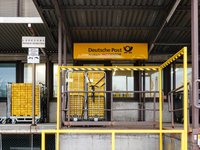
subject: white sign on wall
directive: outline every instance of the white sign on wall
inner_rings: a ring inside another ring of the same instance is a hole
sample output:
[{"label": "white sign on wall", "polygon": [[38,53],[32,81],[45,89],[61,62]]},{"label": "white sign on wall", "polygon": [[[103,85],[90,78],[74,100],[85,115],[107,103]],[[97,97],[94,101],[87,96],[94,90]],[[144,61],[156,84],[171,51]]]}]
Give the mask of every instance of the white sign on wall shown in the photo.
[{"label": "white sign on wall", "polygon": [[27,56],[27,63],[40,63],[40,56]]},{"label": "white sign on wall", "polygon": [[41,37],[27,36],[22,36],[22,47],[25,48],[37,48],[35,47],[40,48],[45,48],[45,37]]},{"label": "white sign on wall", "polygon": [[39,54],[39,48],[29,48],[28,51],[28,55],[31,56],[38,56]]}]

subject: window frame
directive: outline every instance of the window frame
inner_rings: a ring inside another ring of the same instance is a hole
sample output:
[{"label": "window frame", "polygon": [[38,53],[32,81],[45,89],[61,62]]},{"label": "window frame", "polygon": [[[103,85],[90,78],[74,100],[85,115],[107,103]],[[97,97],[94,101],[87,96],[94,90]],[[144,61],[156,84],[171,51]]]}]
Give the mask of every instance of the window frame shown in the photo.
[{"label": "window frame", "polygon": [[[2,61],[4,62],[0,62],[2,64],[13,64],[11,63],[15,64],[15,70],[16,68],[15,77],[16,82],[17,84],[20,80],[20,78],[18,78],[18,76],[20,71],[20,67],[18,63],[20,61]],[[7,102],[7,97],[0,97],[0,102]]]}]

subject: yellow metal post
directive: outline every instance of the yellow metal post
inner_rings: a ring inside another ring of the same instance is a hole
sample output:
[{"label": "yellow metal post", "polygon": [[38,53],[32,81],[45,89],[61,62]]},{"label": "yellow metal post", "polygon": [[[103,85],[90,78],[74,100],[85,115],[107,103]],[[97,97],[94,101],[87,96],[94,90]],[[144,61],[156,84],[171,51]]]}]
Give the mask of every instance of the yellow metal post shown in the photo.
[{"label": "yellow metal post", "polygon": [[42,131],[42,140],[41,147],[42,145],[42,150],[45,150],[45,133],[46,132]]},{"label": "yellow metal post", "polygon": [[59,150],[59,131],[58,133],[59,129],[60,119],[59,121],[60,113],[60,69],[61,69],[59,65],[58,67],[58,72],[57,76],[58,74],[57,81],[57,139],[56,146],[57,150]]},{"label": "yellow metal post", "polygon": [[184,82],[183,80],[184,86],[184,149],[187,149],[187,142],[188,144],[187,137],[187,106],[188,108],[187,103],[188,103],[187,101],[188,97],[187,99],[188,95],[187,84],[187,47],[184,47],[183,56],[184,61],[183,59],[184,73],[184,80],[183,78]]},{"label": "yellow metal post", "polygon": [[56,150],[59,150],[59,130],[57,130],[57,139],[56,146]]},{"label": "yellow metal post", "polygon": [[60,114],[59,113],[60,99],[60,66],[58,66],[58,71],[57,76],[58,74],[57,81],[57,130],[59,130],[59,125],[60,121],[59,123],[60,119],[59,121]]},{"label": "yellow metal post", "polygon": [[115,132],[112,132],[112,150],[115,150]]},{"label": "yellow metal post", "polygon": [[[162,78],[161,80],[162,75],[161,72],[162,70],[163,69],[159,68],[159,129],[162,130]],[[160,150],[162,150],[162,133],[160,133]]]},{"label": "yellow metal post", "polygon": [[184,150],[184,131],[181,135],[181,150]]}]

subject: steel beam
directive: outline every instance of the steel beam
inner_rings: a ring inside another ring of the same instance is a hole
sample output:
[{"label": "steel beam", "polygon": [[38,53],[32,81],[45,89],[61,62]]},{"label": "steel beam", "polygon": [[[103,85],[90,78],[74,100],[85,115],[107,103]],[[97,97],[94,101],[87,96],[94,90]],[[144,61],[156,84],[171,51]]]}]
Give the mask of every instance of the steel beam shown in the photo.
[{"label": "steel beam", "polygon": [[154,43],[154,45],[161,46],[179,46],[177,45],[186,46],[190,46],[192,44],[190,43]]},{"label": "steel beam", "polygon": [[[62,19],[61,17],[57,18],[59,19],[58,22],[59,29],[58,32],[58,66],[62,66]],[[59,96],[60,94],[59,99],[59,111],[60,109],[59,114],[60,114],[59,117],[59,128],[61,128],[61,122],[62,118],[61,111],[62,107],[61,104],[62,106],[61,100],[62,102],[62,93],[61,95],[62,89],[62,87],[61,80],[59,85],[60,87],[59,94],[60,92]],[[61,72],[59,72],[57,73],[61,75]]]},{"label": "steel beam", "polygon": [[81,125],[79,126],[86,125],[98,126],[101,125],[107,125],[111,126],[118,125],[138,125],[136,126],[140,125],[138,126],[151,125],[158,125],[158,122],[140,122],[142,121],[134,122],[123,122],[117,121],[119,122],[111,121],[96,121],[98,122],[92,121],[81,121],[73,122],[75,121],[70,121],[68,122],[64,122],[64,125],[70,126],[73,125]]},{"label": "steel beam", "polygon": [[57,43],[52,33],[52,31],[49,26],[43,14],[43,12],[42,8],[38,5],[37,0],[32,0],[36,7],[40,15],[40,16],[42,19],[49,32],[51,37],[55,43],[56,45]]},{"label": "steel beam", "polygon": [[[53,3],[57,14],[58,18],[61,17],[63,21],[64,25],[64,29],[67,35],[67,40],[69,43],[67,44],[72,45],[71,35],[69,31],[66,19],[66,17],[63,11],[62,12],[62,8],[60,8],[60,6],[58,2],[58,0],[53,0]],[[72,49],[69,50],[72,52]]]},{"label": "steel beam", "polygon": [[[81,30],[79,31],[84,30],[82,31],[89,30],[148,30],[146,31],[151,30],[155,30],[158,28],[154,26],[149,27],[151,26],[105,26],[107,27],[99,26],[87,26],[83,27],[79,26],[72,26],[67,28],[70,30]],[[166,27],[162,29],[164,30],[162,31],[188,31],[188,32],[192,29],[189,27]],[[53,31],[57,31],[58,29],[58,27],[54,26],[56,27],[51,27],[52,32]]]},{"label": "steel beam", "polygon": [[[106,10],[110,11],[117,10],[130,10],[134,11],[132,10],[147,11],[166,11],[166,6],[130,6],[132,5],[126,6],[122,5],[118,6],[110,6],[106,5],[108,6],[102,5],[88,5],[90,6],[84,5],[62,5],[61,7],[62,9],[67,11],[68,9],[68,11],[75,10],[90,10],[88,11],[93,10]],[[189,11],[191,10],[191,6],[180,6],[175,10],[178,11]],[[54,6],[52,5],[42,5],[41,8],[45,10],[50,10],[54,9]]]},{"label": "steel beam", "polygon": [[59,26],[58,30],[59,28],[58,33],[58,65],[61,66],[62,66],[62,19],[60,16],[58,19],[58,28]]},{"label": "steel beam", "polygon": [[169,6],[166,12],[168,13],[166,13],[167,15],[165,17],[164,21],[162,22],[158,28],[158,29],[155,34],[155,37],[154,35],[149,45],[149,53],[151,52],[154,46],[154,44],[162,31],[164,27],[169,21],[174,13],[181,0],[176,0],[172,6],[172,7]]},{"label": "steel beam", "polygon": [[199,100],[198,93],[198,86],[195,81],[198,80],[198,54],[199,56],[198,51],[198,0],[192,0],[191,3],[191,27],[192,27],[191,31],[192,51],[192,88],[192,125],[193,130],[192,141],[192,150],[197,150],[199,149],[197,143],[197,134],[199,134],[194,132],[194,131],[199,129],[199,111],[196,107],[195,109],[195,105],[198,105],[198,98]]}]

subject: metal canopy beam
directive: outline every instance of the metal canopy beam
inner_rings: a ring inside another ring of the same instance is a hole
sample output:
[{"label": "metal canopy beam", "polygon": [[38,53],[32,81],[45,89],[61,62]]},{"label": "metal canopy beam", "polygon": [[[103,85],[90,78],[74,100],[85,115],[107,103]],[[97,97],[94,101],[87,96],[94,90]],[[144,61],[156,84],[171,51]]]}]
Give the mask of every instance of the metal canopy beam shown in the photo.
[{"label": "metal canopy beam", "polygon": [[71,36],[69,35],[71,35],[68,29],[67,24],[66,18],[63,12],[62,11],[62,10],[59,5],[58,2],[58,0],[53,0],[53,3],[57,14],[58,18],[61,17],[62,19],[63,20],[65,33],[67,34],[67,40],[71,53],[72,51],[72,47],[71,49],[72,45]]},{"label": "metal canopy beam", "polygon": [[[116,27],[110,26],[105,27],[99,26],[88,26],[84,27],[76,26],[72,26],[67,28],[70,30],[155,30],[159,27],[147,27],[143,26],[145,27],[139,26],[120,26],[118,27],[114,26]],[[162,30],[167,31],[189,31],[192,29],[189,27],[166,27]],[[58,29],[58,27],[51,27],[52,32],[53,31],[57,31]]]},{"label": "metal canopy beam", "polygon": [[192,44],[190,43],[154,43],[154,45],[163,46],[178,46],[176,45],[188,46]]},{"label": "metal canopy beam", "polygon": [[177,0],[173,3],[172,3],[173,5],[168,7],[167,11],[165,12],[167,12],[165,18],[158,28],[158,29],[152,39],[149,45],[149,53],[151,52],[154,46],[154,44],[159,36],[164,27],[169,21],[174,13],[181,0]]},{"label": "metal canopy beam", "polygon": [[[111,10],[109,11],[118,10],[131,10],[148,11],[166,11],[166,7],[164,6],[120,6],[122,5],[118,6],[114,6],[96,5],[89,6],[85,5],[63,5],[59,7],[64,10],[78,10],[82,9],[83,11],[83,9],[88,10]],[[178,11],[189,11],[191,10],[191,6],[180,6],[175,10]],[[42,5],[41,8],[45,10],[50,10],[54,9],[54,6],[52,5]]]},{"label": "metal canopy beam", "polygon": [[52,31],[48,25],[46,20],[43,14],[43,11],[39,5],[38,6],[37,0],[33,0],[34,3],[40,15],[40,16],[42,19],[45,25],[50,33],[50,35],[53,40],[56,44],[57,46],[57,43],[52,33]]}]

